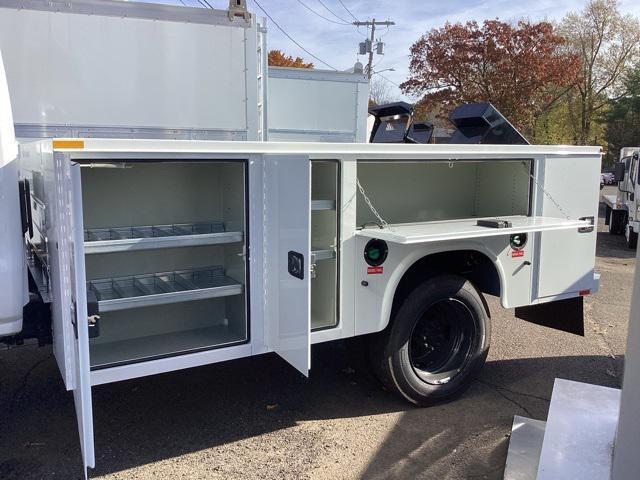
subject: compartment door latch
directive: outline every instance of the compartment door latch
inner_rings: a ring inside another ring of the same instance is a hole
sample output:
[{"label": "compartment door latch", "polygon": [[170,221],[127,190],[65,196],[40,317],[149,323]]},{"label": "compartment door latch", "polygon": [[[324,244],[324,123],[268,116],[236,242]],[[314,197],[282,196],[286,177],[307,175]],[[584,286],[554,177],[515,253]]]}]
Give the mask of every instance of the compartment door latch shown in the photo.
[{"label": "compartment door latch", "polygon": [[100,334],[100,323],[99,306],[96,294],[91,290],[87,290],[87,304],[88,326],[88,334],[89,338],[97,338]]},{"label": "compartment door latch", "polygon": [[304,257],[301,253],[293,251],[288,251],[288,273],[293,276],[301,280],[304,280]]}]

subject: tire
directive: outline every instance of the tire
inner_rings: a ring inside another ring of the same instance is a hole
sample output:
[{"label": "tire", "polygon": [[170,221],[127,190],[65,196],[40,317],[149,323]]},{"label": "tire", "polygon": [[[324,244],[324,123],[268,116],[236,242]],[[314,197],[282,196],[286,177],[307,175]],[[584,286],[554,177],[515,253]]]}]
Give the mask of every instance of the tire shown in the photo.
[{"label": "tire", "polygon": [[609,223],[609,233],[611,234],[618,235],[624,232],[624,220],[625,216],[619,211],[611,210],[610,218]]},{"label": "tire", "polygon": [[629,228],[629,232],[627,240],[627,246],[631,249],[635,249],[637,246],[638,237],[638,233],[633,231],[633,230],[630,226]]},{"label": "tire", "polygon": [[481,295],[469,281],[458,275],[446,274],[433,277],[421,284],[407,296],[397,311],[390,326],[372,339],[370,347],[371,360],[376,374],[386,387],[415,405],[426,406],[454,398],[466,390],[479,373],[485,362],[489,350],[491,326],[489,316]]}]

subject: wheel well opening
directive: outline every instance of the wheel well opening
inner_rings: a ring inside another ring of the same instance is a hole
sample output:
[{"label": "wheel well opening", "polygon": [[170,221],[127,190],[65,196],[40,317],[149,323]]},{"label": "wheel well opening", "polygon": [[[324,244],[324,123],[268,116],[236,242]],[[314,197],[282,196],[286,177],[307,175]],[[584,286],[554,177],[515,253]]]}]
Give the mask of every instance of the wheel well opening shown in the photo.
[{"label": "wheel well opening", "polygon": [[[406,296],[429,277],[440,274],[450,273],[459,275],[471,281],[480,292],[495,296],[500,296],[500,280],[496,265],[484,254],[475,250],[454,250],[427,255],[414,263],[405,273],[395,292],[391,315],[392,318]],[[485,308],[489,314],[488,306],[485,302]]]}]

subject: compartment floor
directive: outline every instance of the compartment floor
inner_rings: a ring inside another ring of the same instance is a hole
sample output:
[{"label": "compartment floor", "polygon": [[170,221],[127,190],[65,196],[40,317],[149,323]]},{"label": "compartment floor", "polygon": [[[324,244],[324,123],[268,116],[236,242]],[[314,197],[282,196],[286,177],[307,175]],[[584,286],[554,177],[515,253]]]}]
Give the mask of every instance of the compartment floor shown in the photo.
[{"label": "compartment floor", "polygon": [[92,367],[131,361],[135,361],[162,355],[186,353],[191,350],[222,345],[242,341],[246,337],[232,331],[226,325],[209,327],[136,338],[128,340],[117,341],[90,345],[90,362]]}]

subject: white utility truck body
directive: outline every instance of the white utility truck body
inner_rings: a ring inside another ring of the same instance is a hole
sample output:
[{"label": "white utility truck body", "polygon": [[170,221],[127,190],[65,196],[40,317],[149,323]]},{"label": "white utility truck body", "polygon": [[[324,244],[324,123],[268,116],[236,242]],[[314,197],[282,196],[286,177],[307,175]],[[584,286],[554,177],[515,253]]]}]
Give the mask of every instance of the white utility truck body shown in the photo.
[{"label": "white utility truck body", "polygon": [[640,147],[626,147],[621,149],[619,162],[616,167],[616,175],[615,182],[619,188],[615,195],[602,195],[602,199],[605,205],[605,224],[609,226],[609,232],[613,234],[624,234],[629,248],[636,248],[638,236],[640,229],[640,177]]},{"label": "white utility truck body", "polygon": [[[94,466],[91,406],[91,386],[274,351],[306,375],[310,366],[310,344],[382,331],[390,322],[400,283],[416,265],[428,276],[424,260],[443,254],[455,269],[456,259],[471,254],[481,267],[470,274],[480,289],[499,295],[503,306],[511,308],[577,297],[597,290],[598,279],[594,266],[600,149],[585,147],[330,144],[85,139],[57,139],[20,145],[21,177],[40,187],[31,191],[33,238],[26,238],[32,267],[41,270],[51,293],[55,355],[67,388],[74,391],[86,466]],[[380,266],[368,264],[363,254],[372,238],[386,241],[386,259]],[[487,217],[510,221],[510,228],[479,227],[476,220]],[[388,224],[383,229],[358,190],[357,181]],[[96,294],[97,310],[88,313],[87,292]],[[569,173],[583,188],[564,189]],[[528,242],[514,247],[513,235],[528,234]]]},{"label": "white utility truck body", "polygon": [[[0,292],[24,277],[24,256],[37,292],[51,312],[54,354],[67,389],[73,391],[85,467],[94,467],[92,386],[275,351],[305,375],[310,371],[310,344],[368,334],[377,373],[390,389],[420,406],[459,394],[481,369],[489,347],[490,318],[482,293],[500,296],[501,305],[527,314],[546,306],[569,305],[582,316],[582,296],[597,291],[599,276],[594,272],[600,148],[517,145],[429,145],[298,142],[302,140],[365,141],[366,92],[359,74],[278,70],[266,79],[264,33],[250,16],[153,5],[89,0],[59,4],[29,0],[4,2],[0,10],[0,48],[5,52],[9,89],[16,105],[15,126],[22,141],[16,159],[14,139],[1,128],[2,182],[14,191],[0,210],[3,225],[14,225],[0,236],[2,264],[18,266],[0,276]],[[1,102],[0,125],[11,125],[9,106]],[[14,296],[2,312],[21,309],[25,299]],[[7,333],[17,333],[8,316],[0,319]],[[557,319],[568,324],[573,320],[564,314]],[[181,96],[189,113],[179,111]],[[329,102],[342,110],[326,112]],[[568,178],[578,187],[566,189]]]}]

